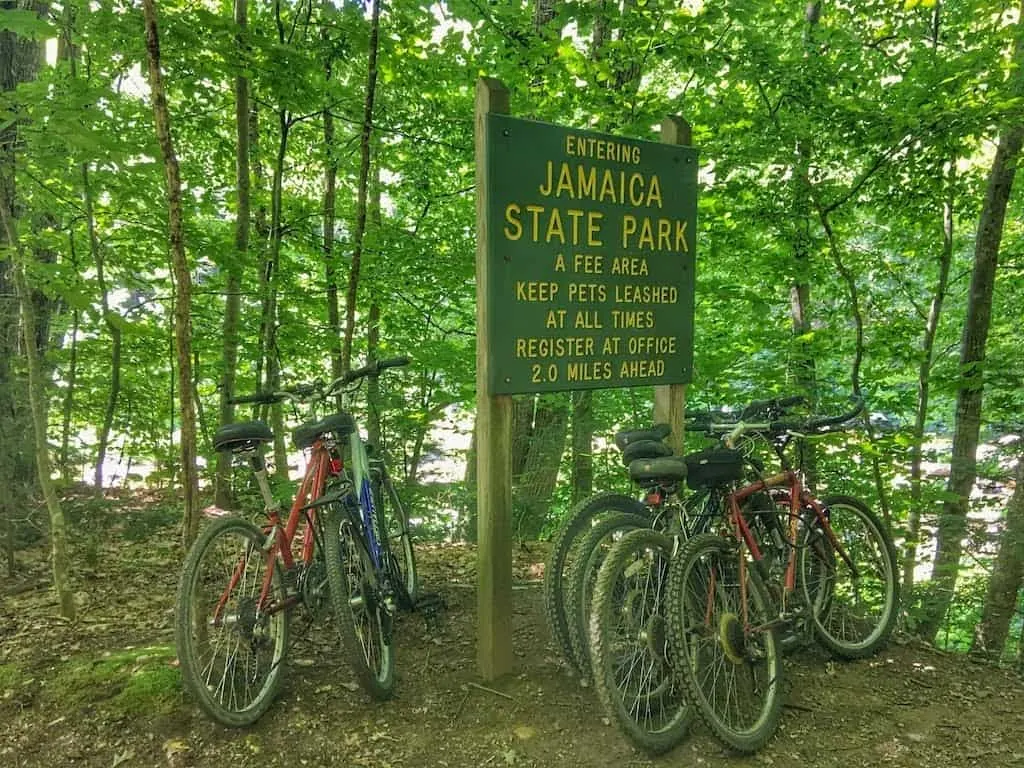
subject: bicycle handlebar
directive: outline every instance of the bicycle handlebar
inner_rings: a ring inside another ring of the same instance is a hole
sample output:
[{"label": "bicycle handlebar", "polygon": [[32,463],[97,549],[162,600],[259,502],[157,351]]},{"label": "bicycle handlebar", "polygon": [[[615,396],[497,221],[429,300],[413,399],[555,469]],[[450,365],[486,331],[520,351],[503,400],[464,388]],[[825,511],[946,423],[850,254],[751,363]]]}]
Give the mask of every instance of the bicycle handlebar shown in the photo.
[{"label": "bicycle handlebar", "polygon": [[771,420],[782,416],[791,407],[808,403],[803,395],[793,395],[769,399],[753,401],[742,409],[737,417],[734,412],[729,412],[721,409],[686,417],[686,428],[697,431],[712,431],[714,427],[719,427],[725,424],[734,425],[740,422],[753,419],[760,416],[762,420]]},{"label": "bicycle handlebar", "polygon": [[329,392],[333,392],[338,388],[367,376],[375,377],[380,375],[383,370],[390,368],[401,367],[407,365],[411,362],[411,358],[407,356],[400,356],[377,361],[371,364],[358,369],[352,370],[335,380],[328,389]]},{"label": "bicycle handlebar", "polygon": [[746,433],[758,432],[770,435],[780,435],[788,433],[801,434],[824,434],[831,431],[838,431],[830,428],[844,425],[858,415],[864,408],[864,397],[857,396],[850,410],[838,415],[795,420],[791,419],[772,419],[765,421],[745,421],[742,414],[779,411],[807,401],[801,396],[794,396],[767,401],[756,402],[745,408],[738,421],[712,423],[710,415],[702,415],[688,421],[687,426],[692,429],[725,436],[725,441],[730,444]]},{"label": "bicycle handlebar", "polygon": [[294,386],[275,391],[267,391],[230,398],[228,402],[232,404],[274,404],[285,400],[308,401],[324,399],[333,395],[342,387],[367,376],[379,376],[381,371],[390,368],[405,366],[412,362],[409,356],[401,356],[382,360],[352,371],[334,380],[329,386],[325,387],[320,383],[314,383]]}]

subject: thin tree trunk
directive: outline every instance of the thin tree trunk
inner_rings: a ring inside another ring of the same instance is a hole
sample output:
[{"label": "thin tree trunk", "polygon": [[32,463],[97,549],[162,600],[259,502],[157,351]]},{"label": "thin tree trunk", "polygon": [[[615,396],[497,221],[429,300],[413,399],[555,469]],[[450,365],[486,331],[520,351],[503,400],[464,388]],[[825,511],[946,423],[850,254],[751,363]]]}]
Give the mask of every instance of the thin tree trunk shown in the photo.
[{"label": "thin tree trunk", "polygon": [[953,237],[954,229],[953,206],[954,189],[952,176],[955,172],[955,163],[951,163],[948,198],[943,205],[943,245],[939,261],[939,275],[932,298],[921,344],[921,360],[918,372],[918,393],[911,451],[910,482],[910,508],[908,514],[906,540],[903,558],[903,587],[904,603],[908,605],[913,595],[923,500],[922,474],[924,434],[930,396],[930,381],[934,352],[935,341],[947,288],[953,253]]},{"label": "thin tree trunk", "polygon": [[70,442],[71,420],[74,408],[74,399],[77,380],[77,338],[80,322],[80,313],[78,309],[74,309],[72,313],[72,323],[68,367],[65,377],[66,384],[63,402],[61,440],[60,466],[62,479],[65,484],[70,483],[71,477],[70,454]]},{"label": "thin tree trunk", "polygon": [[170,118],[160,66],[160,53],[155,0],[143,0],[149,75],[157,137],[164,161],[169,211],[169,237],[175,283],[175,342],[178,373],[178,397],[181,421],[180,453],[184,491],[183,541],[186,548],[190,546],[197,533],[199,520],[198,481],[196,462],[196,424],[192,398],[191,341],[191,280],[184,244],[181,181],[171,133]]},{"label": "thin tree trunk", "polygon": [[[14,272],[20,307],[23,342],[28,372],[30,406],[34,430],[35,456],[39,482],[49,514],[51,551],[51,565],[61,616],[70,620],[75,620],[76,609],[69,576],[69,563],[65,518],[54,486],[47,434],[47,400],[37,346],[35,311],[32,293],[24,273],[24,265],[15,265]],[[17,252],[17,234],[5,206],[1,206],[4,219],[4,227],[8,243],[12,243]]]},{"label": "thin tree trunk", "polygon": [[[862,397],[860,371],[865,352],[864,343],[864,323],[863,314],[860,308],[859,293],[855,276],[843,261],[835,234],[832,228],[828,213],[818,205],[819,217],[827,239],[831,256],[836,269],[846,286],[855,329],[855,347],[854,358],[851,368],[851,382],[852,392],[855,397]],[[872,471],[882,517],[887,527],[891,526],[891,513],[886,485],[883,480],[877,451],[873,451],[871,457]],[[864,429],[871,444],[875,443],[876,437],[870,422],[870,416],[866,409],[863,414]]]},{"label": "thin tree trunk", "polygon": [[572,412],[571,416],[572,432],[572,494],[571,498],[574,505],[593,493],[593,453],[592,449],[593,431],[593,393],[589,390],[572,393]]},{"label": "thin tree trunk", "polygon": [[[0,495],[0,512],[6,525],[8,546],[12,547],[15,525],[11,518],[25,506],[34,485],[32,478],[38,475],[32,454],[19,448],[30,444],[33,433],[32,415],[26,405],[28,400],[27,383],[25,374],[10,364],[21,354],[18,304],[6,298],[16,295],[14,245],[0,229],[0,264],[0,487],[6,491]],[[42,58],[42,46],[38,41],[22,38],[10,31],[0,30],[0,88],[7,112],[16,115],[19,106],[13,93],[19,84],[35,80]],[[5,120],[0,128],[0,204],[3,215],[13,221],[18,218],[15,199],[16,149],[18,145],[18,120]],[[42,18],[48,11],[48,4],[22,1],[4,6],[21,10],[35,10]],[[13,568],[13,550],[9,550],[9,565]]]},{"label": "thin tree trunk", "polygon": [[[326,98],[327,102],[323,111],[323,123],[325,166],[323,208],[323,249],[326,289],[327,312],[332,378],[338,378],[343,374],[342,355],[342,327],[339,309],[337,273],[337,266],[335,258],[336,194],[338,163],[336,155],[334,118],[331,109],[330,100]],[[334,51],[329,48],[324,63],[326,82],[329,89],[333,74]],[[333,7],[329,1],[322,4],[326,18],[334,17]],[[323,34],[326,47],[330,45],[326,24]]]},{"label": "thin tree trunk", "polygon": [[566,396],[561,393],[541,395],[538,399],[531,439],[523,471],[515,488],[516,509],[515,516],[517,535],[521,540],[535,539],[544,527],[566,444],[569,410]]},{"label": "thin tree trunk", "polygon": [[1024,578],[1024,444],[1015,471],[1015,489],[1007,505],[1005,523],[985,600],[981,622],[977,625],[972,650],[1000,657],[1004,648],[1009,634],[1010,624],[1016,610],[1018,593]]},{"label": "thin tree trunk", "polygon": [[111,431],[120,393],[122,336],[120,327],[110,308],[105,273],[105,259],[100,246],[95,224],[94,203],[90,181],[88,163],[82,163],[81,170],[83,189],[83,200],[90,251],[96,270],[103,319],[111,338],[111,360],[110,383],[103,419],[98,436],[96,465],[94,471],[94,485],[98,494],[102,492],[104,467]]},{"label": "thin tree trunk", "polygon": [[[367,432],[369,441],[382,449],[382,405],[380,383],[378,377],[371,377],[367,382]],[[371,281],[370,290],[370,305],[368,318],[366,363],[371,364],[379,360],[379,350],[381,315],[381,306],[377,297],[378,291],[376,281]],[[370,227],[374,235],[379,235],[381,224],[381,189],[379,164],[374,163],[368,214]],[[380,264],[380,253],[377,258],[379,272]]]},{"label": "thin tree trunk", "polygon": [[[1002,130],[987,185],[984,203],[980,213],[967,311],[961,344],[960,373],[952,458],[947,490],[957,500],[944,502],[938,526],[931,598],[924,607],[924,620],[921,625],[921,635],[930,639],[936,635],[945,618],[956,587],[963,541],[966,534],[969,496],[976,478],[976,457],[980,428],[986,343],[991,319],[992,299],[1006,212],[1024,137],[1024,124],[1018,116]],[[1017,23],[1010,91],[1016,97],[1024,92],[1024,17]],[[1020,14],[1024,16],[1024,0]]]},{"label": "thin tree trunk", "polygon": [[[287,111],[281,110],[279,114],[280,137],[272,180],[271,199],[270,246],[265,262],[264,280],[263,337],[263,356],[265,360],[265,372],[264,389],[272,391],[280,390],[280,367],[277,356],[277,286],[281,247],[283,235],[282,225],[283,179],[287,145],[291,124]],[[275,474],[281,479],[288,479],[287,452],[284,437],[285,433],[282,408],[280,404],[270,406],[270,418],[274,438]]]},{"label": "thin tree trunk", "polygon": [[[790,309],[793,350],[790,368],[798,390],[816,403],[817,391],[814,352],[808,340],[811,331],[810,310],[810,276],[812,272],[812,204],[813,194],[809,174],[812,158],[812,144],[809,136],[804,135],[797,140],[794,161],[792,218],[793,222],[792,245],[794,271],[790,291]],[[817,55],[814,46],[814,36],[819,24],[821,12],[821,0],[810,0],[805,7],[804,46],[806,59]],[[817,481],[817,472],[813,444],[805,440],[798,440],[799,465],[803,468],[808,487],[815,488]]]},{"label": "thin tree trunk", "polygon": [[[249,82],[244,73],[248,60],[247,25],[247,0],[234,0],[234,19],[236,26],[236,39],[241,71],[235,78],[236,176],[237,203],[235,229],[235,256],[228,261],[224,317],[219,410],[220,425],[231,424],[234,420],[234,407],[230,401],[235,394],[239,344],[239,330],[241,309],[242,272],[247,261],[250,223],[249,134]],[[215,504],[225,509],[232,506],[230,453],[221,451],[216,457]]]},{"label": "thin tree trunk", "polygon": [[360,147],[361,157],[357,187],[356,225],[353,234],[353,253],[346,296],[345,325],[341,357],[343,370],[350,370],[357,298],[364,237],[366,228],[368,185],[371,160],[371,138],[373,127],[374,102],[377,82],[377,64],[381,7],[384,0],[377,0],[373,5],[370,30],[367,83]]}]

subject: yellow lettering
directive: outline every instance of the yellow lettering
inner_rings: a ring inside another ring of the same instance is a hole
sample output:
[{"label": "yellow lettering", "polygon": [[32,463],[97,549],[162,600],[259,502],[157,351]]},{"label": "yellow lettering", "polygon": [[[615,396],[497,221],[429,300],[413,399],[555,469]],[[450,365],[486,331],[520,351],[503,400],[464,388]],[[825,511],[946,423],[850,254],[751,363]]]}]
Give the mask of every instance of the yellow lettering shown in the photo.
[{"label": "yellow lettering", "polygon": [[558,254],[556,257],[554,268],[555,271],[564,272],[566,268],[564,258],[562,254]]},{"label": "yellow lettering", "polygon": [[676,245],[676,250],[682,252],[688,252],[688,247],[686,239],[686,232],[688,221],[675,221]]},{"label": "yellow lettering", "polygon": [[545,239],[547,243],[552,242],[552,239],[557,237],[561,244],[565,245],[565,239],[564,230],[562,224],[561,216],[557,208],[552,208]]},{"label": "yellow lettering", "polygon": [[603,255],[575,253],[573,259],[574,267],[574,271],[578,273],[580,272],[588,274],[600,274],[603,270]]},{"label": "yellow lettering", "polygon": [[505,219],[508,225],[503,229],[506,239],[515,241],[521,238],[523,232],[522,225],[519,219],[520,207],[516,204],[512,203],[507,206],[505,210]]},{"label": "yellow lettering", "polygon": [[594,381],[611,379],[613,372],[611,361],[592,361],[590,362],[571,362],[567,364],[566,372],[568,381]]},{"label": "yellow lettering", "polygon": [[606,286],[602,284],[590,283],[569,283],[567,293],[569,301],[582,303],[589,302],[604,302],[607,297],[607,293]]},{"label": "yellow lettering", "polygon": [[646,204],[649,208],[653,203],[656,203],[658,208],[662,208],[663,206],[659,180],[656,174],[650,178],[650,185],[648,191]]},{"label": "yellow lettering", "polygon": [[599,212],[590,212],[588,215],[587,238],[587,245],[591,247],[600,247],[604,244],[599,238],[601,228],[601,224],[604,214]]},{"label": "yellow lettering", "polygon": [[535,302],[551,302],[557,294],[559,289],[559,284],[552,282],[528,281],[517,281],[515,289],[516,299],[520,301]]},{"label": "yellow lettering", "polygon": [[596,168],[592,167],[588,168],[584,166],[577,166],[577,181],[579,197],[593,200],[597,186],[597,173]]}]

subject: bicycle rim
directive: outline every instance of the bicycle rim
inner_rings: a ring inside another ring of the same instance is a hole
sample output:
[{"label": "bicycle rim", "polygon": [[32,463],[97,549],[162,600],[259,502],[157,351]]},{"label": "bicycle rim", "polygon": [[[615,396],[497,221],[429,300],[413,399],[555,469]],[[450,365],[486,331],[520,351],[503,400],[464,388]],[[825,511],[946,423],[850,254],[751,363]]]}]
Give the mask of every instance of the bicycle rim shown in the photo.
[{"label": "bicycle rim", "polygon": [[752,568],[745,568],[745,583],[741,587],[740,556],[733,544],[716,535],[702,535],[692,539],[672,565],[670,643],[676,665],[689,695],[708,727],[728,746],[741,752],[753,752],[763,746],[776,730],[781,714],[781,687],[782,665],[780,649],[774,630],[769,628],[770,610],[761,585]]},{"label": "bicycle rim", "polygon": [[800,551],[800,573],[809,575],[804,578],[805,598],[809,604],[816,635],[823,645],[838,655],[848,658],[858,658],[872,654],[887,641],[897,618],[898,576],[894,545],[878,518],[860,501],[847,497],[833,497],[824,501],[828,515],[828,523],[843,552],[836,551],[817,519],[808,526],[804,546]]},{"label": "bicycle rim", "polygon": [[553,540],[550,557],[546,563],[543,590],[547,623],[554,639],[566,660],[576,670],[576,661],[571,638],[565,595],[572,565],[579,556],[580,545],[593,526],[606,516],[618,512],[644,514],[647,508],[637,500],[619,493],[603,492],[581,501],[571,510]]},{"label": "bicycle rim", "polygon": [[328,579],[341,646],[347,661],[364,689],[375,699],[388,699],[393,691],[394,674],[390,611],[381,598],[365,547],[351,521],[337,512],[332,512],[328,519],[325,546]]},{"label": "bicycle rim", "polygon": [[396,592],[402,607],[410,611],[415,604],[419,590],[419,582],[414,550],[409,528],[408,517],[395,488],[389,478],[381,484],[379,507],[377,513],[381,531],[381,544],[387,555],[387,566],[394,580]]},{"label": "bicycle rim", "polygon": [[595,587],[589,630],[589,638],[595,688],[606,711],[634,743],[652,753],[660,753],[672,748],[684,738],[694,715],[670,665],[667,643],[668,630],[666,611],[667,572],[673,546],[672,538],[648,529],[630,532],[614,545],[600,569]]},{"label": "bicycle rim", "polygon": [[279,688],[288,639],[288,612],[280,606],[285,598],[284,583],[276,560],[268,561],[274,569],[267,598],[261,605],[261,595],[268,565],[267,553],[261,548],[265,537],[258,528],[241,519],[225,519],[212,524],[196,542],[188,554],[179,585],[176,609],[176,644],[185,686],[207,714],[223,724],[237,727],[254,723],[270,706]]}]

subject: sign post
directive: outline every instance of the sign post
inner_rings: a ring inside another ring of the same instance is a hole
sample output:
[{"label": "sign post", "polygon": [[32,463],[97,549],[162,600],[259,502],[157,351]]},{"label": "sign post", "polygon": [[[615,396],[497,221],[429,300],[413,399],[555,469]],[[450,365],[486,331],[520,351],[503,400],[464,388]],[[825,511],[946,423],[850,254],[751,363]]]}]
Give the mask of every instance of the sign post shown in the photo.
[{"label": "sign post", "polygon": [[475,126],[477,247],[476,251],[477,307],[477,410],[478,596],[478,666],[484,680],[494,680],[512,670],[511,617],[512,578],[512,517],[511,444],[512,402],[510,394],[495,394],[490,384],[492,336],[485,297],[497,288],[492,284],[499,277],[490,269],[491,236],[488,211],[492,204],[489,191],[492,183],[489,170],[491,163],[486,127],[489,115],[507,113],[509,109],[509,92],[501,82],[490,78],[480,78],[476,88]]},{"label": "sign post", "polygon": [[478,665],[485,680],[511,672],[511,394],[654,385],[656,418],[682,429],[685,387],[692,373],[697,166],[697,151],[681,144],[689,141],[689,128],[683,120],[669,119],[662,124],[662,142],[649,142],[510,117],[508,90],[497,80],[481,78],[476,92],[477,302]]},{"label": "sign post", "polygon": [[[683,453],[686,383],[655,386],[654,423],[669,423],[673,428],[669,438],[670,444],[676,454],[681,455]],[[662,120],[661,131],[661,139],[663,143],[689,146],[692,141],[691,126],[680,117],[667,117]]]}]

